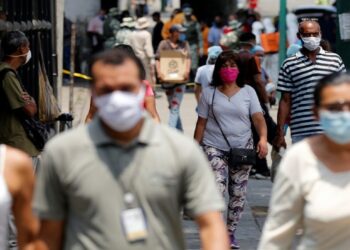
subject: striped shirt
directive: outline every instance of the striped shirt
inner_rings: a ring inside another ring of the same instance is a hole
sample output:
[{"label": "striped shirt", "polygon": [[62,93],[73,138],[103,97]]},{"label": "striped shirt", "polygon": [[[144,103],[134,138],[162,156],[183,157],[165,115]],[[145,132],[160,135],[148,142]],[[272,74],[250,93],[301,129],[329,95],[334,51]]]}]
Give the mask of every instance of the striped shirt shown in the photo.
[{"label": "striped shirt", "polygon": [[306,56],[299,51],[297,54],[285,60],[280,70],[278,84],[278,91],[289,93],[291,94],[292,101],[291,114],[291,124],[290,124],[292,136],[309,136],[323,133],[319,123],[316,120],[313,113],[314,96],[313,95],[315,87],[322,78],[334,72],[346,72],[345,67],[342,60],[339,55],[323,50],[321,47],[320,50],[316,57],[316,62],[314,63]]}]

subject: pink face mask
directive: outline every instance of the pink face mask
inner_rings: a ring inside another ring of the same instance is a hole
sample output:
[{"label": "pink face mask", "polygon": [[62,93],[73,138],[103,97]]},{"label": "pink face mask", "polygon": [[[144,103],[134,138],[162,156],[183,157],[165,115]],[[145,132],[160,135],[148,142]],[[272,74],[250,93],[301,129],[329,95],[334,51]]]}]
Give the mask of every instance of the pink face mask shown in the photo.
[{"label": "pink face mask", "polygon": [[222,68],[219,73],[222,80],[225,84],[231,84],[235,83],[238,77],[239,73],[239,69],[236,67],[229,67],[227,68]]}]

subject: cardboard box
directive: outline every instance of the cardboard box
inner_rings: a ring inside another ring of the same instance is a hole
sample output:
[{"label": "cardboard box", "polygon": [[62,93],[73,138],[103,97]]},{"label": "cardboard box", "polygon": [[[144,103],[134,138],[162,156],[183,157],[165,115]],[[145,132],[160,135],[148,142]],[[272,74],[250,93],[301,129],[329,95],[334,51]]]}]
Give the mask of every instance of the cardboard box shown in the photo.
[{"label": "cardboard box", "polygon": [[160,54],[160,69],[161,73],[165,76],[163,80],[164,83],[171,83],[180,84],[185,83],[187,82],[184,77],[184,76],[186,72],[186,61],[187,57],[182,52],[178,51],[166,50],[168,51],[161,51]]}]

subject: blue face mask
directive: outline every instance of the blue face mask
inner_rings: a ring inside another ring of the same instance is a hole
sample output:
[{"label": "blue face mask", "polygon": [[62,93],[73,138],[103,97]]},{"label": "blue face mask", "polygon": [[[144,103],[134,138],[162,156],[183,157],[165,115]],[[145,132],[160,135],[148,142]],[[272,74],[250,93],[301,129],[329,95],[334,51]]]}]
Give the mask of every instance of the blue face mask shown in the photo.
[{"label": "blue face mask", "polygon": [[179,37],[179,41],[184,42],[185,42],[187,38],[186,35],[187,34],[181,33]]},{"label": "blue face mask", "polygon": [[320,114],[320,124],[324,131],[326,136],[336,143],[339,144],[345,145],[350,143],[350,112],[346,111],[339,112],[321,111]]}]

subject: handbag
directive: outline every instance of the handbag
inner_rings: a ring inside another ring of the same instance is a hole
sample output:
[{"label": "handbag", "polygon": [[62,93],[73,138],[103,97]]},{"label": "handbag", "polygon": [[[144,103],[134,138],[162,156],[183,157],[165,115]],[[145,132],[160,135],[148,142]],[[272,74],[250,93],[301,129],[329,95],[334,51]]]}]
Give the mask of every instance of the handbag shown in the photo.
[{"label": "handbag", "polygon": [[[40,122],[33,118],[25,117],[21,115],[19,115],[18,119],[19,119],[25,131],[27,136],[29,139],[34,145],[38,150],[42,151],[43,148],[49,137],[49,131],[48,127]],[[1,86],[0,91],[5,100],[6,95],[3,90],[2,86],[2,82],[5,78],[6,74],[9,72],[13,72],[17,77],[20,83],[22,89],[25,90],[17,74],[14,70],[5,68],[1,71],[0,72],[0,82]]]},{"label": "handbag", "polygon": [[255,149],[235,148],[232,147],[229,141],[223,131],[215,115],[214,110],[214,101],[216,93],[216,89],[215,87],[212,99],[211,108],[214,120],[217,124],[221,132],[221,133],[230,149],[228,157],[228,160],[229,166],[251,165],[255,165],[256,163],[256,153]]}]

